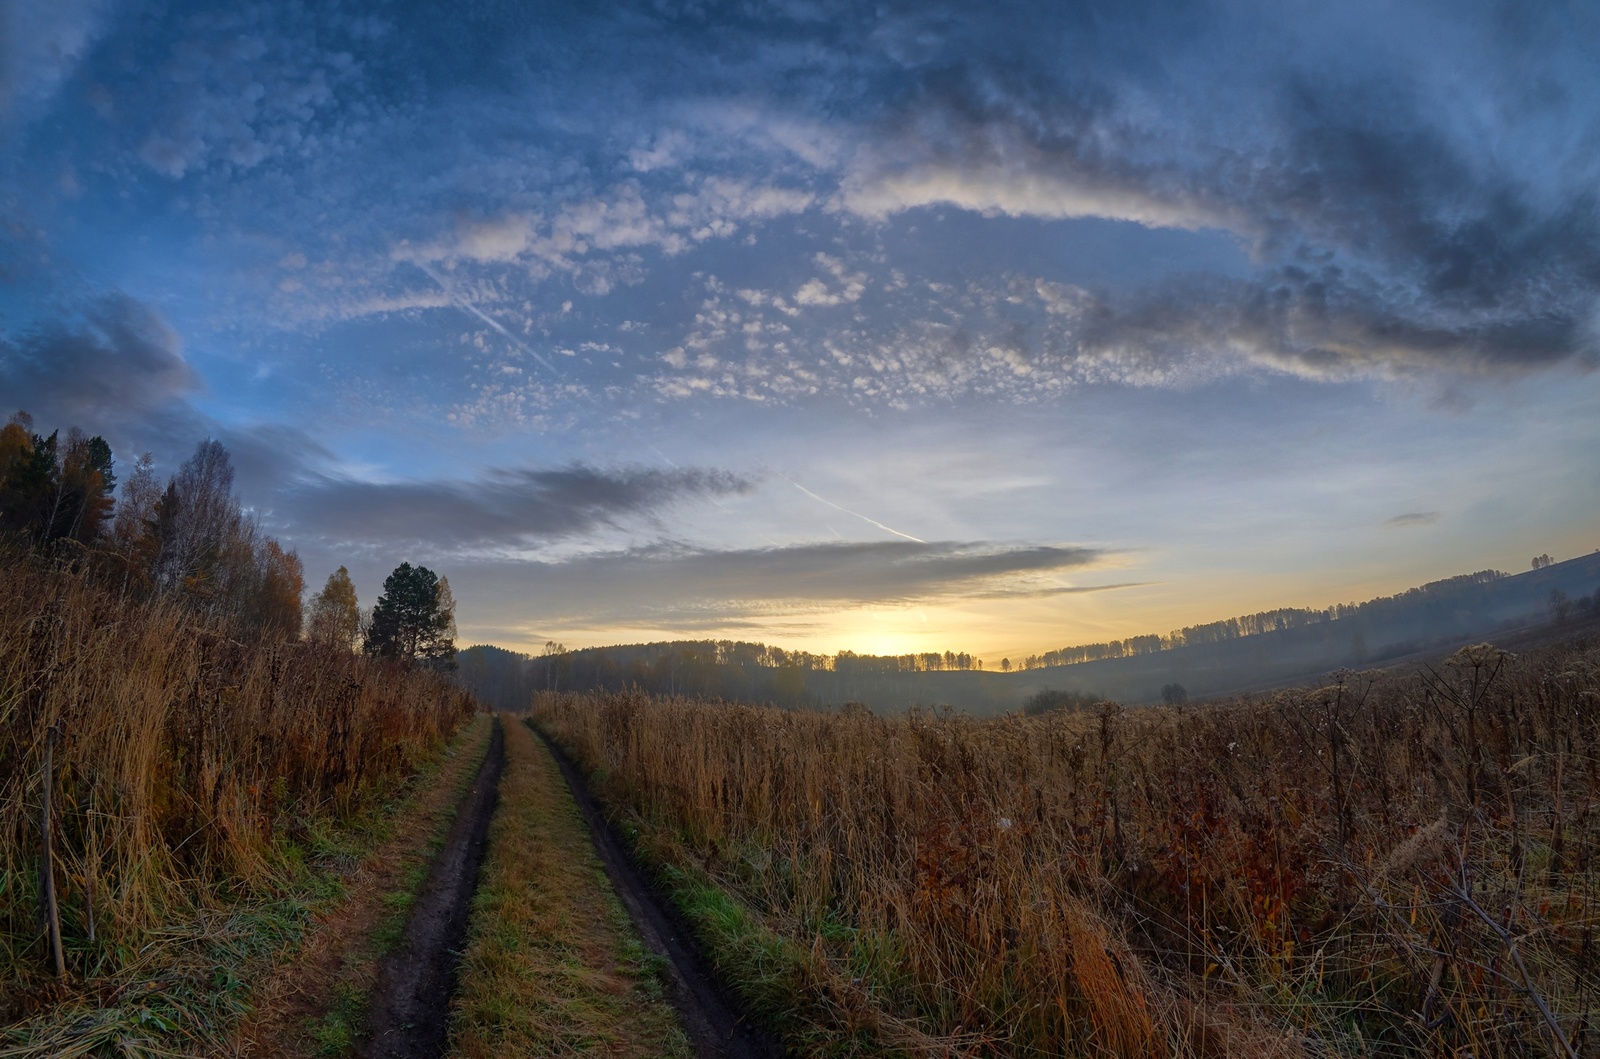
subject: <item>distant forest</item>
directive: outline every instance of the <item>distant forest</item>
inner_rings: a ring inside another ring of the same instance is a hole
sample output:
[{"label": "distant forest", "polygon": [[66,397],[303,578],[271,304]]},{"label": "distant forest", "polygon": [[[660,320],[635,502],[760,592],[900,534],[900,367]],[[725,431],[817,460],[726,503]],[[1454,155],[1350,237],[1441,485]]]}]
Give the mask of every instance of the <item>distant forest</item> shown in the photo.
[{"label": "distant forest", "polygon": [[1333,622],[1350,621],[1379,624],[1390,621],[1411,621],[1418,615],[1471,596],[1473,588],[1509,577],[1505,572],[1489,569],[1433,582],[1393,595],[1358,603],[1337,604],[1324,608],[1281,608],[1177,629],[1166,635],[1152,634],[1100,643],[1067,647],[1027,657],[1017,668],[1027,670],[1147,654],[1179,648],[1219,643],[1251,636],[1281,632]]},{"label": "distant forest", "polygon": [[1454,640],[1488,636],[1513,625],[1592,618],[1600,591],[1599,552],[1558,564],[1541,555],[1528,572],[1512,575],[1491,569],[1441,580],[1391,596],[1319,609],[1278,609],[1125,640],[1065,648],[992,668],[968,653],[951,652],[880,656],[843,651],[831,656],[739,641],[678,641],[571,650],[550,642],[538,657],[480,645],[460,654],[460,679],[484,701],[512,709],[525,705],[536,691],[613,690],[634,686],[656,693],[719,697],[805,708],[858,701],[881,713],[919,705],[947,704],[980,715],[1002,713],[1050,698],[1071,704],[1102,696],[1131,704],[1221,694],[1313,675],[1335,668],[1369,666]]}]

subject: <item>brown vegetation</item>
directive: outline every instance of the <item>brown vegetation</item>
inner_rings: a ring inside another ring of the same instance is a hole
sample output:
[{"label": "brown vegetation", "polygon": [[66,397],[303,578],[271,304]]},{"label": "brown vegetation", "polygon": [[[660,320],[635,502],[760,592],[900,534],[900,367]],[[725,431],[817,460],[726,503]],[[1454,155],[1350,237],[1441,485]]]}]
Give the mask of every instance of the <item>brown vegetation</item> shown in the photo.
[{"label": "brown vegetation", "polygon": [[595,773],[604,799],[640,832],[640,847],[673,878],[709,880],[723,897],[703,901],[724,923],[699,922],[708,938],[754,918],[767,942],[724,948],[730,978],[783,977],[789,1041],[839,1054],[1108,1055],[1580,1055],[1600,1050],[1600,648],[1574,644],[1515,659],[1487,646],[1461,650],[1435,672],[1337,675],[1328,686],[1199,707],[1090,710],[980,721],[939,712],[880,718],[858,709],[828,715],[625,693],[538,696],[533,716]]},{"label": "brown vegetation", "polygon": [[311,830],[357,806],[365,795],[409,771],[472,713],[472,701],[442,678],[317,644],[271,640],[248,646],[233,638],[233,626],[166,596],[135,603],[85,573],[59,570],[36,556],[0,557],[0,975],[0,995],[10,999],[3,1022],[61,995],[59,986],[38,989],[49,970],[40,938],[37,875],[47,732],[59,733],[54,755],[52,825],[69,980],[91,990],[139,961],[146,944],[203,910],[273,886]]},{"label": "brown vegetation", "polygon": [[492,728],[490,717],[482,714],[460,731],[437,759],[414,777],[404,796],[384,806],[371,847],[337,866],[342,884],[340,898],[323,906],[290,958],[280,959],[261,974],[251,994],[252,1011],[233,1031],[225,1054],[253,1059],[298,1059],[309,1055],[344,1055],[368,1028],[370,997],[378,977],[380,960],[402,942],[417,893],[425,884],[433,855],[444,843],[485,756]]},{"label": "brown vegetation", "polygon": [[450,1055],[462,1059],[582,1054],[663,1058],[693,1054],[651,968],[651,959],[608,881],[577,810],[549,753],[522,723],[505,724],[507,760],[479,888],[453,1012]]}]

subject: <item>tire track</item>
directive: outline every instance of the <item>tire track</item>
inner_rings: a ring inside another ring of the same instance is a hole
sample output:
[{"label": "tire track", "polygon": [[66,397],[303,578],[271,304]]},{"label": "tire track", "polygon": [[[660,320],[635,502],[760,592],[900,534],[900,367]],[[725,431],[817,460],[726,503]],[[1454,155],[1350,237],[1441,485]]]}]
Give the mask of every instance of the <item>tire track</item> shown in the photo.
[{"label": "tire track", "polygon": [[497,802],[499,780],[505,757],[503,722],[496,717],[486,754],[469,790],[461,800],[445,844],[435,857],[421,892],[417,895],[403,936],[396,948],[381,960],[369,1007],[369,1032],[355,1050],[362,1059],[436,1059],[446,1052],[451,998],[454,991],[479,871],[485,856],[489,826]]},{"label": "tire track", "polygon": [[785,1053],[769,1035],[740,1015],[733,1001],[717,985],[710,965],[686,925],[662,892],[648,880],[629,852],[625,842],[608,821],[572,760],[537,727],[533,728],[559,766],[568,787],[583,816],[603,866],[648,950],[666,959],[670,972],[670,998],[700,1059],[779,1059]]}]

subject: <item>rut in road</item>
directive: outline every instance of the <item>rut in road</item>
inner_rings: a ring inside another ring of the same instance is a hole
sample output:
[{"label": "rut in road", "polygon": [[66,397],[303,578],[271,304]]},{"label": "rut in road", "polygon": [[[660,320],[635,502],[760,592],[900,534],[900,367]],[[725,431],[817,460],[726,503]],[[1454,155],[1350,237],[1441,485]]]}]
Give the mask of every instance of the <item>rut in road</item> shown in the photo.
[{"label": "rut in road", "polygon": [[780,1059],[784,1052],[770,1036],[738,1013],[735,1003],[717,987],[709,964],[686,925],[659,889],[650,883],[604,814],[576,766],[538,727],[534,729],[559,766],[568,787],[583,816],[605,871],[647,948],[667,960],[670,971],[669,997],[700,1059]]},{"label": "rut in road", "polygon": [[497,801],[499,780],[505,757],[503,722],[496,717],[487,752],[470,789],[461,800],[447,840],[435,858],[421,892],[416,897],[402,940],[381,962],[369,1009],[369,1034],[355,1050],[364,1059],[438,1059],[446,1052],[451,998],[456,985],[460,953],[465,943],[472,902],[487,847],[488,831]]}]

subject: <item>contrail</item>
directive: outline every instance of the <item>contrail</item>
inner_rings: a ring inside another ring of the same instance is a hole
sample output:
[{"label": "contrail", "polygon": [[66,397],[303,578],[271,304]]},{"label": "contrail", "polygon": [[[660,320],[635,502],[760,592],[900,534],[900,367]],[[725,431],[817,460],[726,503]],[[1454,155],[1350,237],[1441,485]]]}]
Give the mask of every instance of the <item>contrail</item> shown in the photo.
[{"label": "contrail", "polygon": [[824,498],[807,489],[791,479],[784,477],[787,481],[806,496],[866,522],[893,535],[919,543],[928,543],[922,539],[897,530],[858,512],[851,510]]},{"label": "contrail", "polygon": [[413,261],[414,265],[430,277],[457,307],[473,315],[498,332],[518,349],[533,357],[548,370],[559,378],[564,378],[563,373],[542,354],[519,339],[501,324],[471,302],[457,294],[442,277],[424,263]]},{"label": "contrail", "polygon": [[[470,301],[456,293],[441,275],[424,263],[412,260],[414,265],[432,279],[457,308],[469,313],[492,328],[515,347],[531,356],[559,379],[565,380],[564,373],[552,362]],[[918,543],[928,543],[922,539],[897,530],[858,512],[853,511],[817,495],[791,479],[781,476],[806,496],[866,522],[888,533]],[[672,468],[680,466],[650,441],[635,430],[636,438]],[[581,395],[598,409],[600,404],[584,390]],[[709,496],[710,501],[722,510],[729,510],[714,496]],[[781,546],[764,534],[760,534],[775,547]]]},{"label": "contrail", "polygon": [[[559,380],[565,381],[565,375],[552,361],[516,336],[496,320],[469,300],[456,293],[442,276],[422,262],[412,261],[414,265],[431,279],[457,308],[472,315],[492,328],[516,348],[532,357]],[[625,429],[634,435],[636,440],[670,467],[680,469],[679,464],[630,424],[624,424]],[[606,411],[587,389],[580,389],[577,395],[599,410]],[[714,495],[707,495],[706,499],[724,512],[732,510]],[[781,548],[780,544],[764,533],[757,533],[775,548]]]}]

